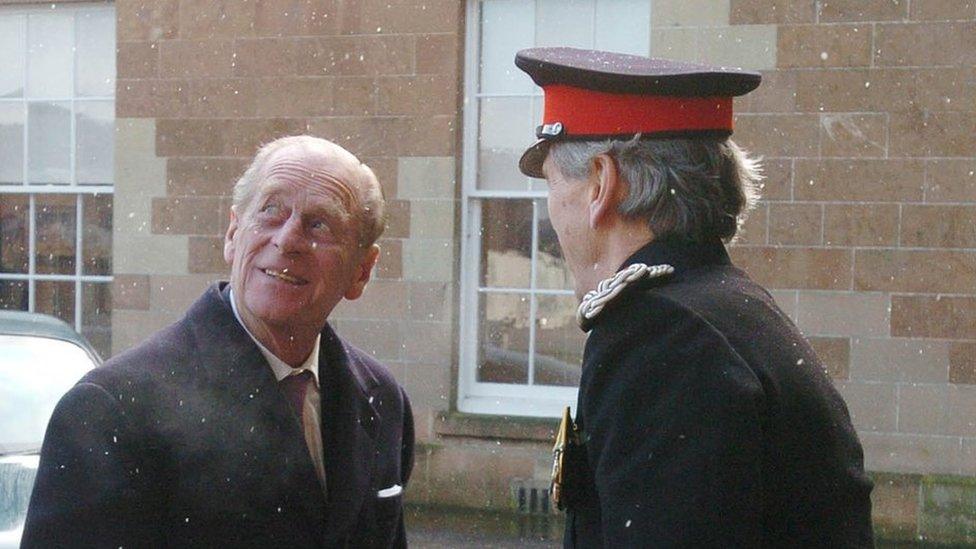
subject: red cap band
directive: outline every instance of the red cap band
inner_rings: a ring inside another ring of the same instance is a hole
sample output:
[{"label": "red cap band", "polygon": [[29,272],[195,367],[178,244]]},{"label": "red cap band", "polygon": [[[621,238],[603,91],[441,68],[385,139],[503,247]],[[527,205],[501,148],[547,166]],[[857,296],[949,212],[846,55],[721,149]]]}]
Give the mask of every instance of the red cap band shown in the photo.
[{"label": "red cap band", "polygon": [[606,136],[626,134],[714,130],[726,130],[731,132],[733,127],[733,101],[731,97],[696,97],[654,96],[601,92],[561,84],[544,86],[545,94],[543,124],[561,123],[567,136]]}]

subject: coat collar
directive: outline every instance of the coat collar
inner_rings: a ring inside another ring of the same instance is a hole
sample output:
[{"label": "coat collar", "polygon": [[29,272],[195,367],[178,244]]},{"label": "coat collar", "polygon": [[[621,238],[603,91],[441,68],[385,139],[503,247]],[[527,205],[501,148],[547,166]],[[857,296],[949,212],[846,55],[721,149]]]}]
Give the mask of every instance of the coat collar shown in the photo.
[{"label": "coat collar", "polygon": [[731,265],[731,260],[722,242],[718,239],[702,242],[675,237],[655,240],[646,244],[625,260],[618,271],[623,269],[635,263],[643,263],[651,266],[661,264],[668,264],[675,268],[675,278],[680,277],[684,272],[708,265]]},{"label": "coat collar", "polygon": [[590,332],[604,308],[616,306],[635,291],[646,289],[673,278],[680,279],[685,272],[707,265],[730,265],[731,261],[721,241],[698,242],[680,238],[667,238],[645,244],[622,263],[615,275],[600,282],[595,289],[586,293],[577,310],[577,321],[584,332]]},{"label": "coat collar", "polygon": [[377,432],[380,418],[372,403],[372,394],[380,382],[327,324],[321,333],[319,369],[322,398],[322,432],[326,467],[327,499],[323,493],[305,444],[300,426],[278,386],[274,374],[255,343],[234,316],[229,299],[229,284],[222,282],[213,284],[190,309],[186,317],[199,343],[198,350],[211,382],[243,405],[257,404],[279,430],[263,434],[275,438],[275,444],[293,468],[285,489],[294,490],[297,504],[307,516],[305,523],[315,530],[315,537],[328,546],[336,544],[354,524],[366,496],[370,493]]}]

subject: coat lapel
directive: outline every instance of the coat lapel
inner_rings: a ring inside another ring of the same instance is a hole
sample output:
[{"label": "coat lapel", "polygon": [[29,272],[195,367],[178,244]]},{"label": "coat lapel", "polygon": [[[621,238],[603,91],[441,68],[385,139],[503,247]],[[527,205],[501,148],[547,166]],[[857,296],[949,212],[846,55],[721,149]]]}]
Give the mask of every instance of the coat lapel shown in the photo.
[{"label": "coat lapel", "polygon": [[229,284],[218,284],[211,287],[200,303],[201,309],[192,321],[201,338],[209,343],[202,350],[202,363],[211,365],[209,375],[233,414],[245,417],[259,415],[265,428],[256,431],[250,441],[257,458],[275,462],[283,474],[282,491],[293,508],[305,515],[301,525],[313,529],[312,536],[327,546],[336,545],[355,524],[366,498],[376,496],[372,481],[377,433],[381,418],[371,403],[372,392],[379,383],[368,370],[354,359],[330,326],[326,325],[322,333],[319,374],[322,399],[322,427],[327,489],[324,497],[299,424],[278,386],[272,371],[251,338],[234,317],[229,300]]},{"label": "coat lapel", "polygon": [[343,343],[327,324],[322,333],[320,361],[320,371],[323,400],[323,433],[328,499],[326,509],[326,545],[330,545],[343,538],[355,524],[366,497],[375,497],[372,477],[375,456],[376,436],[380,418],[371,402],[371,394],[378,381],[348,353]]},{"label": "coat lapel", "polygon": [[247,447],[251,449],[254,458],[271,463],[280,479],[279,489],[271,491],[281,494],[276,499],[305,517],[295,522],[311,530],[310,537],[321,541],[326,530],[326,504],[324,495],[306,446],[300,424],[281,391],[269,365],[249,335],[237,321],[230,307],[228,285],[213,285],[206,296],[213,313],[207,318],[197,320],[196,325],[208,343],[200,348],[205,355],[201,363],[210,365],[208,369],[212,386],[221,388],[215,392],[224,404],[228,416],[250,421],[258,427],[248,434]]}]

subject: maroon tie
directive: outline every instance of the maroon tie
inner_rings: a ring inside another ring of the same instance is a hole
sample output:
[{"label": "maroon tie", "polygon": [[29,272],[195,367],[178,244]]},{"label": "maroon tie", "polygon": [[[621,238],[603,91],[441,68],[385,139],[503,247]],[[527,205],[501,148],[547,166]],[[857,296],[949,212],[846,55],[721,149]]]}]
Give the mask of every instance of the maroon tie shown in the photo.
[{"label": "maroon tie", "polygon": [[290,375],[279,382],[282,390],[285,394],[303,426],[304,426],[303,413],[305,397],[308,387],[308,383],[312,378],[312,372],[308,370],[302,370],[301,373]]}]

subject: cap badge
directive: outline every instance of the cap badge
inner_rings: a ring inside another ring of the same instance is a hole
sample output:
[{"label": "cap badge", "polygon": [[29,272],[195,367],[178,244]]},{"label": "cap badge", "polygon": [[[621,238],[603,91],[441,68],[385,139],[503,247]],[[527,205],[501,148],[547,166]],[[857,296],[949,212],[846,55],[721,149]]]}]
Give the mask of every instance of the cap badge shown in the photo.
[{"label": "cap badge", "polygon": [[564,132],[564,128],[561,122],[553,122],[555,123],[545,124],[538,127],[536,133],[537,137],[541,139],[550,139],[558,137]]}]

